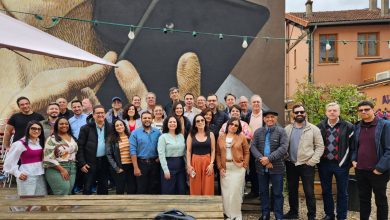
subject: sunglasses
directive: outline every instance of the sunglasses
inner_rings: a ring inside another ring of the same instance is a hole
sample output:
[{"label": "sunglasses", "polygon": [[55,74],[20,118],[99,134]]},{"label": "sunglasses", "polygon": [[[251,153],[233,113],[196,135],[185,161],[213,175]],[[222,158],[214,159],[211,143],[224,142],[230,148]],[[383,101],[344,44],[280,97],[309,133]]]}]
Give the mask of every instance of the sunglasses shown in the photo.
[{"label": "sunglasses", "polygon": [[299,114],[303,115],[305,112],[306,111],[295,111],[294,114],[298,115]]},{"label": "sunglasses", "polygon": [[41,128],[34,127],[30,127],[30,130],[35,131],[41,131]]},{"label": "sunglasses", "polygon": [[370,108],[366,108],[362,109],[358,109],[358,112],[368,112],[372,109]]},{"label": "sunglasses", "polygon": [[201,123],[202,121],[202,123],[206,120],[203,119],[199,119],[201,120],[196,120],[196,123]]},{"label": "sunglasses", "polygon": [[233,124],[229,124],[237,128],[239,127],[239,125],[234,123],[231,123]]}]

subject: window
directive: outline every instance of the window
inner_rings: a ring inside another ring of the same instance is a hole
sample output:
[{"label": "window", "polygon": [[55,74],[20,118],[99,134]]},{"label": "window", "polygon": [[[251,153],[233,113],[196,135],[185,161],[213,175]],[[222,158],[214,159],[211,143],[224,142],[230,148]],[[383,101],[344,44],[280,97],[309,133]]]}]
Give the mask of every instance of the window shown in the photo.
[{"label": "window", "polygon": [[358,57],[364,57],[375,56],[379,56],[379,52],[378,33],[358,33],[357,52]]},{"label": "window", "polygon": [[[325,35],[320,35],[320,58],[319,62],[322,63],[336,63],[338,62],[337,51],[337,35],[335,34],[323,34]],[[326,50],[326,46],[328,42],[330,46],[330,50]]]}]

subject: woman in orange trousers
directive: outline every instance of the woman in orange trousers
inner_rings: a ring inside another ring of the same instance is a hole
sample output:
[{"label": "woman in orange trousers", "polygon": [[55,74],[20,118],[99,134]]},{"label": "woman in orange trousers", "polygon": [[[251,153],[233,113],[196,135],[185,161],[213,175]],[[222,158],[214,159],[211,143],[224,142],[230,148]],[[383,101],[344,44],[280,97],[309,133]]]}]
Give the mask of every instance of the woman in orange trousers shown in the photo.
[{"label": "woman in orange trousers", "polygon": [[187,139],[187,171],[189,176],[190,184],[190,195],[214,195],[214,172],[215,148],[215,138],[213,133],[209,131],[208,127],[206,126],[205,119],[202,115],[199,114],[194,117],[191,133]]}]

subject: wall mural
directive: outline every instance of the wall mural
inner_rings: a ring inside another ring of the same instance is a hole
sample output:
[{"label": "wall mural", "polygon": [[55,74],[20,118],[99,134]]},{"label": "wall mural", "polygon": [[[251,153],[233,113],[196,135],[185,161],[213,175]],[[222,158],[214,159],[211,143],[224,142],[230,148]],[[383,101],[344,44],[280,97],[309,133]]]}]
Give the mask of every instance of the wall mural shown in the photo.
[{"label": "wall mural", "polygon": [[[50,18],[46,17],[42,20],[38,20],[32,16],[9,12],[7,14],[96,55],[118,64],[117,68],[38,55],[23,53],[29,60],[11,51],[4,49],[0,49],[0,118],[7,118],[13,112],[17,111],[16,98],[23,95],[30,98],[34,111],[44,112],[48,103],[60,97],[64,97],[68,100],[90,97],[95,104],[100,103],[109,108],[112,96],[119,96],[129,101],[133,95],[145,96],[148,91],[156,92],[158,103],[165,104],[169,100],[168,89],[173,86],[178,86],[183,94],[190,91],[196,95],[214,93],[232,92],[238,96],[256,93],[261,95],[267,105],[281,112],[283,108],[284,82],[284,42],[265,42],[258,39],[248,41],[249,45],[247,49],[242,48],[242,39],[226,37],[222,40],[217,37],[199,35],[195,37],[190,34],[176,33],[136,29],[134,39],[128,39],[129,28],[123,27],[64,20],[53,26]],[[64,16],[90,20],[97,20],[153,27],[164,27],[177,29],[254,36],[263,36],[284,37],[284,0],[256,0],[252,1],[236,0],[113,0],[69,0],[65,1],[51,0],[0,0],[0,9],[21,11],[46,15]],[[266,96],[271,93],[271,97]]]}]

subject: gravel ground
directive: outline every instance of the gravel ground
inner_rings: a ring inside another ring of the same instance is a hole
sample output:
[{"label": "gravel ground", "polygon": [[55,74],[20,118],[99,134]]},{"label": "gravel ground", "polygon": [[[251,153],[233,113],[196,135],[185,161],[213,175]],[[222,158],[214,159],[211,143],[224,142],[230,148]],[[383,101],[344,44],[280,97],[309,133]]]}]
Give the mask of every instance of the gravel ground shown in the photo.
[{"label": "gravel ground", "polygon": [[[299,203],[300,201],[300,206],[299,204],[300,210],[300,214],[299,212],[300,219],[304,220],[308,218],[306,216],[307,210],[304,198],[300,198]],[[323,207],[323,203],[322,200],[317,200],[317,219],[320,219],[324,217]],[[255,214],[244,211],[243,214],[243,219],[246,220],[257,220],[260,216],[260,214]],[[370,219],[374,220],[375,218],[376,220],[376,208],[375,204],[374,195],[372,197],[372,209]],[[354,220],[358,220],[359,218],[359,212],[355,212],[349,211],[348,214],[348,219]],[[286,212],[289,210],[288,199],[289,198],[285,197],[284,202],[284,212]],[[389,182],[387,187],[387,191],[388,201],[390,204],[390,182]],[[271,213],[271,219],[275,219],[273,215],[273,213]]]}]

